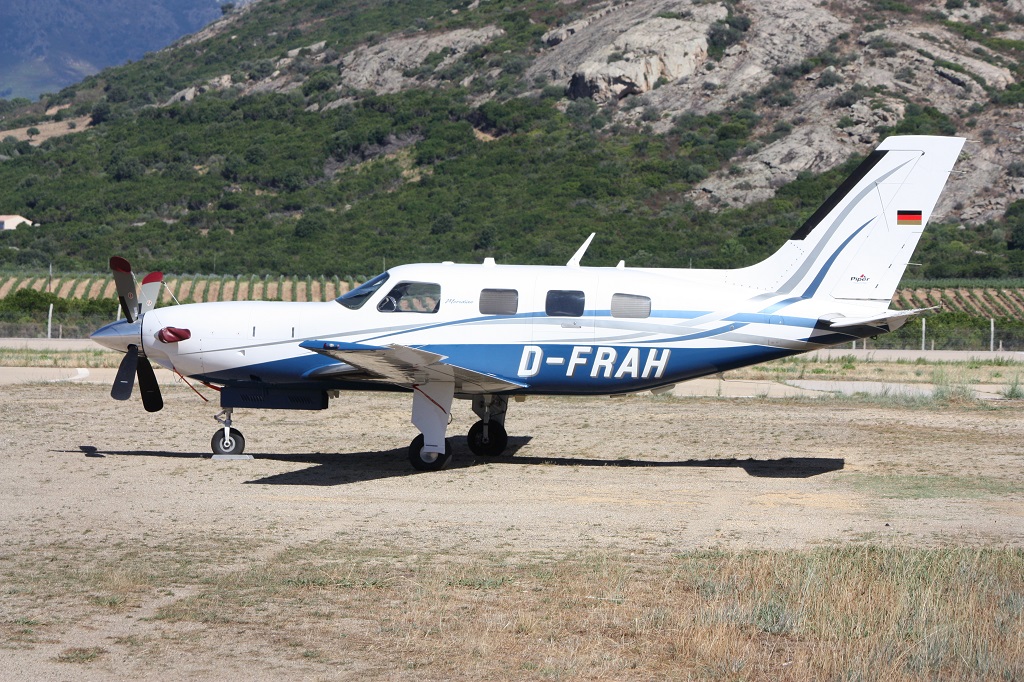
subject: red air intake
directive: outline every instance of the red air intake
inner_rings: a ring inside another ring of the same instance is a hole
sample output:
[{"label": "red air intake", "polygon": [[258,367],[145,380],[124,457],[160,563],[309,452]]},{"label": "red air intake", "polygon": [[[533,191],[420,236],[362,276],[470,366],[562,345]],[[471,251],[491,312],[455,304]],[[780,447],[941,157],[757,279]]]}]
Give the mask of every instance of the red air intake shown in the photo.
[{"label": "red air intake", "polygon": [[175,343],[181,341],[191,339],[191,332],[187,329],[172,327],[165,327],[157,332],[157,338],[164,343]]}]

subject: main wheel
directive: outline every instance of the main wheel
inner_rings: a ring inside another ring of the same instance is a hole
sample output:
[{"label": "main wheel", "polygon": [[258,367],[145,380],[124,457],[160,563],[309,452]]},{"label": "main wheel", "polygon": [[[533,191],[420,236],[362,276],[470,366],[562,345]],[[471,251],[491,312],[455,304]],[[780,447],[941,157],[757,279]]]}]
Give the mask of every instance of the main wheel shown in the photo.
[{"label": "main wheel", "polygon": [[487,426],[487,439],[484,438],[484,421],[477,421],[470,429],[467,436],[467,442],[470,449],[477,456],[493,457],[501,455],[507,447],[508,441],[508,434],[502,425],[492,421]]},{"label": "main wheel", "polygon": [[408,453],[410,462],[414,468],[420,471],[437,471],[445,468],[450,462],[452,455],[452,448],[449,440],[445,438],[445,454],[431,452],[425,453],[421,452],[424,442],[424,437],[420,433],[412,442],[409,447]]},{"label": "main wheel", "polygon": [[226,440],[224,436],[224,429],[219,429],[215,432],[211,441],[211,446],[214,454],[228,454],[233,455],[242,454],[245,446],[245,440],[241,432],[235,429],[229,427],[229,435]]}]

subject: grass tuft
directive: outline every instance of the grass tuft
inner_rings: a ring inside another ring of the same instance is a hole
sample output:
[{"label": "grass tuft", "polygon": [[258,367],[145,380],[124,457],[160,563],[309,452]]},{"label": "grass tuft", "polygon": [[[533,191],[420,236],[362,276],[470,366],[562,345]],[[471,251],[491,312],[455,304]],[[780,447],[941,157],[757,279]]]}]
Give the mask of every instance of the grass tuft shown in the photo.
[{"label": "grass tuft", "polygon": [[1020,375],[1015,373],[1004,388],[1000,392],[1005,399],[1014,400],[1024,399],[1024,386],[1021,385]]},{"label": "grass tuft", "polygon": [[104,654],[108,653],[107,650],[100,647],[75,647],[66,649],[59,653],[56,658],[57,661],[63,663],[89,663],[94,661]]}]

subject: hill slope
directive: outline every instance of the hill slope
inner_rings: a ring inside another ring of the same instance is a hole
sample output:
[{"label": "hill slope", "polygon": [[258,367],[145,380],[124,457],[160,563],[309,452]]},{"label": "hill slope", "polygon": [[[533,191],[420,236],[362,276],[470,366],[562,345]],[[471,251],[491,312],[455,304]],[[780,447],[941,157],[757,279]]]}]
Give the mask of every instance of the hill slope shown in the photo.
[{"label": "hill slope", "polygon": [[[992,277],[1024,274],[1024,203],[1018,105],[1024,103],[1022,1],[937,4],[852,0],[812,6],[793,0],[772,3],[659,0],[638,3],[374,1],[262,0],[228,15],[169,49],[87,79],[37,106],[7,111],[5,127],[11,129],[86,115],[93,122],[37,146],[13,139],[0,143],[0,207],[42,224],[0,236],[0,266],[96,270],[116,251],[145,269],[361,276],[379,270],[383,262],[497,257],[506,262],[562,263],[590,231],[600,232],[587,258],[592,264],[723,267],[752,263],[776,249],[878,140],[891,133],[964,134],[972,139],[945,194],[920,250],[914,277]],[[68,106],[47,116],[45,106]]]}]

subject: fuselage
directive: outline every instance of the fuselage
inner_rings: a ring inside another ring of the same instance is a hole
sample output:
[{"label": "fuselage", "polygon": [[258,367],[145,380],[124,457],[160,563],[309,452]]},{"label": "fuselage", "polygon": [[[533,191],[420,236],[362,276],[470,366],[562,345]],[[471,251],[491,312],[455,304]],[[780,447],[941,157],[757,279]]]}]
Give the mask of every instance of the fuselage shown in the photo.
[{"label": "fuselage", "polygon": [[[255,382],[325,388],[376,388],[372,382],[353,385],[352,378],[364,379],[341,362],[300,347],[301,342],[315,340],[378,346],[407,346],[443,355],[448,363],[522,385],[516,392],[558,394],[608,394],[645,390],[859,338],[873,330],[846,329],[841,334],[818,322],[825,314],[857,314],[856,302],[778,294],[723,283],[720,271],[495,265],[420,264],[396,267],[372,281],[371,291],[324,303],[232,302],[182,305],[153,309],[132,325],[109,326],[93,337],[100,343],[121,348],[136,334],[143,353],[156,363],[185,375],[220,384]],[[159,340],[158,331],[170,327],[189,330],[191,338],[169,343]]]}]

